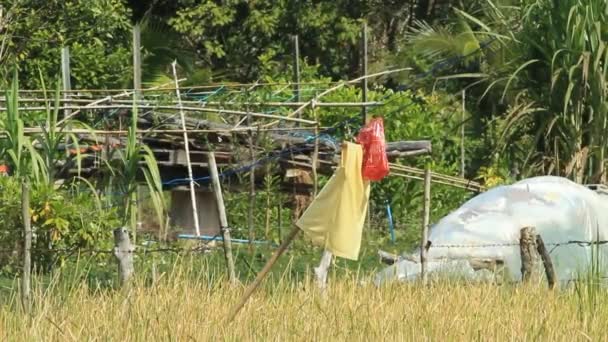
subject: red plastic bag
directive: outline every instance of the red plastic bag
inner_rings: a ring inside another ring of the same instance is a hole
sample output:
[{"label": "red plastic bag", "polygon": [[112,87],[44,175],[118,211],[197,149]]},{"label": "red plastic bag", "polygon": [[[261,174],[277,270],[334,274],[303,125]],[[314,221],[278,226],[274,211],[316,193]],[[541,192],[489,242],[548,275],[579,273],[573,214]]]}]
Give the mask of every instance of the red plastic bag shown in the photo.
[{"label": "red plastic bag", "polygon": [[362,145],[363,153],[363,157],[362,174],[365,179],[372,181],[376,181],[380,180],[389,174],[389,167],[386,152],[386,145],[384,133],[383,119],[379,117],[371,120],[365,127],[361,129],[356,139],[358,143]]}]

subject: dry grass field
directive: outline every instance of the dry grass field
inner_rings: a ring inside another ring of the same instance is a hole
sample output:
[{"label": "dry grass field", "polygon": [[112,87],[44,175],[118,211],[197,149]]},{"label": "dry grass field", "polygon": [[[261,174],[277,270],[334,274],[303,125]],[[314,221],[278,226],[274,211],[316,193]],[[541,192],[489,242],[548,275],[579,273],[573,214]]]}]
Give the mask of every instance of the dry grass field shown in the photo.
[{"label": "dry grass field", "polygon": [[381,288],[354,276],[334,278],[326,295],[321,297],[310,280],[290,280],[288,274],[268,280],[230,325],[225,321],[227,313],[243,291],[244,286],[230,287],[225,280],[212,274],[194,281],[187,270],[178,269],[160,276],[154,284],[136,282],[129,291],[93,290],[83,283],[67,286],[54,281],[43,289],[35,288],[34,297],[35,308],[30,317],[20,313],[18,295],[4,299],[0,312],[0,341],[251,341],[387,341],[552,340],[608,340],[608,298],[605,291],[585,283],[566,289],[551,291],[542,286],[526,285],[486,285],[451,282],[435,283],[425,286],[418,284],[396,284]]}]

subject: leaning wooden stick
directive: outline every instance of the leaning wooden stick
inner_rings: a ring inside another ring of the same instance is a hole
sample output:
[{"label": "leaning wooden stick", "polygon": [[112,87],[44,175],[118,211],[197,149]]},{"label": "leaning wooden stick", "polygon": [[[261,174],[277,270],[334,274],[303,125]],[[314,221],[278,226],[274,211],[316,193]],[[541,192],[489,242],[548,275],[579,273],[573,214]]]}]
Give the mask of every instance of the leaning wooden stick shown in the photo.
[{"label": "leaning wooden stick", "polygon": [[536,243],[537,251],[542,259],[549,287],[551,289],[555,288],[557,277],[552,261],[550,257],[550,253],[548,252],[542,239],[541,235],[537,234],[536,237]]},{"label": "leaning wooden stick", "polygon": [[259,286],[272,267],[287,248],[301,230],[295,226],[272,256],[267,262],[263,269],[259,273],[256,277],[252,284],[251,283],[239,301],[230,311],[228,318],[228,322],[232,322],[238,313],[246,303],[253,293]]},{"label": "leaning wooden stick", "polygon": [[189,190],[190,190],[193,219],[196,235],[200,237],[200,227],[197,206],[196,199],[195,186],[195,182],[193,178],[193,174],[189,148],[190,144],[187,131],[185,115],[183,109],[181,101],[181,94],[179,90],[179,83],[177,75],[176,64],[176,60],[171,64],[175,83],[176,93],[181,121],[181,128],[183,131],[184,148],[185,150],[186,162],[189,180]]}]

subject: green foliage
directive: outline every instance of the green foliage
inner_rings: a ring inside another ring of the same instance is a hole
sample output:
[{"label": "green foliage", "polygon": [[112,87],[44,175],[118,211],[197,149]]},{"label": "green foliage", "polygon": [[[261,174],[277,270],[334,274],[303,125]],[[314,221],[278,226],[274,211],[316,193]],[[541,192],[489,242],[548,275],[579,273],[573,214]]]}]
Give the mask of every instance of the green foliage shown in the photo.
[{"label": "green foliage", "polygon": [[7,110],[5,113],[5,117],[0,120],[0,128],[4,130],[6,135],[3,139],[0,139],[0,161],[7,164],[10,168],[12,174],[23,178],[30,177],[38,181],[42,181],[46,179],[47,173],[44,163],[40,155],[34,147],[31,139],[24,134],[24,122],[20,115],[19,108],[18,79],[15,71],[10,90],[6,90],[6,98]]},{"label": "green foliage", "polygon": [[124,224],[128,224],[134,233],[136,232],[137,216],[137,199],[138,181],[137,177],[140,172],[143,173],[149,192],[149,195],[157,215],[158,221],[161,226],[165,222],[164,217],[165,205],[160,174],[156,160],[152,151],[147,145],[138,143],[137,128],[137,106],[135,105],[132,110],[126,145],[124,149],[120,149],[112,150],[107,165],[111,174],[109,182],[112,187],[109,189],[115,189],[121,194],[123,209],[124,207]]},{"label": "green foliage", "polygon": [[[468,13],[459,11],[474,28],[474,35],[469,35],[471,41],[497,37],[498,42],[479,54],[479,63],[466,73],[451,75],[449,79],[467,80],[463,84],[473,88],[468,95],[477,99],[481,106],[477,121],[488,132],[498,128],[496,138],[489,141],[492,147],[491,154],[500,153],[502,159],[521,166],[523,175],[542,173],[566,176],[578,182],[597,182],[606,180],[605,161],[607,142],[604,134],[606,126],[606,70],[605,61],[608,51],[605,47],[607,40],[605,25],[608,6],[604,0],[568,1],[530,0],[521,2],[518,6],[511,6],[503,1],[487,1]],[[432,32],[443,30],[439,26],[418,34],[417,40],[446,55],[462,55],[461,51],[451,46],[453,35],[447,35],[441,44],[433,45]]]},{"label": "green foliage", "polygon": [[73,1],[52,0],[46,1],[24,0],[22,1],[0,1],[7,14],[3,18],[8,29],[2,33],[6,46],[4,55],[0,56],[0,63],[7,71],[18,65],[21,71],[20,78],[24,87],[40,89],[39,69],[45,79],[51,79],[58,75],[60,69],[61,47],[70,46],[73,88],[94,88],[115,87],[123,85],[130,73],[130,27],[129,18],[130,12],[122,0],[87,1],[83,0]]},{"label": "green foliage", "polygon": [[[116,208],[102,208],[99,201],[91,193],[88,188],[83,188],[76,183],[66,189],[55,189],[43,183],[34,183],[31,189],[30,198],[30,211],[34,236],[32,248],[36,251],[33,253],[33,261],[36,269],[40,271],[48,271],[54,266],[61,266],[66,259],[72,256],[69,252],[65,253],[52,252],[53,249],[66,250],[78,248],[111,248],[111,230],[119,225],[119,221]],[[18,271],[20,263],[19,252],[21,248],[21,233],[23,225],[21,214],[21,180],[16,177],[0,177],[0,224],[4,227],[0,232],[0,258],[2,266],[0,273],[11,274]]]},{"label": "green foliage", "polygon": [[318,3],[281,1],[263,1],[249,2],[238,0],[230,1],[219,4],[211,0],[195,2],[182,0],[175,16],[169,19],[169,24],[178,32],[184,35],[195,50],[200,51],[199,57],[206,67],[212,66],[217,70],[223,70],[233,79],[249,79],[262,77],[270,66],[278,61],[291,62],[292,43],[291,34],[300,34],[301,50],[305,56],[309,56],[319,63],[325,74],[342,76],[356,65],[357,57],[356,45],[360,28],[358,20],[360,14],[352,15],[348,8],[353,5],[346,2],[322,2]]}]

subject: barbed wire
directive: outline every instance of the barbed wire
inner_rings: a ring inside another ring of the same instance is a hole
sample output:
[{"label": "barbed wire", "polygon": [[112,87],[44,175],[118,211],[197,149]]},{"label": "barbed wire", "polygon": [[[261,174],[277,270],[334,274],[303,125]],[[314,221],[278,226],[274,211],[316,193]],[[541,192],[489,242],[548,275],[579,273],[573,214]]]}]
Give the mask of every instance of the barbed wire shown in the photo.
[{"label": "barbed wire", "polygon": [[[476,244],[438,244],[436,245],[431,243],[428,249],[433,248],[481,248],[504,247],[511,247],[520,246],[520,242],[507,242],[505,243],[498,243]],[[608,240],[585,241],[577,240],[568,240],[570,241],[556,242],[544,242],[545,246],[551,246],[555,248],[563,246],[576,245],[583,247],[587,247],[595,245],[601,245],[608,244]]]},{"label": "barbed wire", "polygon": [[[208,252],[211,248],[209,245],[213,242],[223,243],[223,240],[219,239],[220,234],[216,234],[207,241],[201,241],[199,246],[189,248],[177,247],[166,247],[150,248],[137,246],[131,251],[120,251],[122,252],[139,254],[156,253],[185,253]],[[74,248],[31,248],[30,252],[37,252],[62,254],[113,254],[115,249],[84,248],[76,247]],[[471,244],[452,244],[430,245],[429,249],[432,248],[481,248],[504,247],[515,247],[521,245],[514,242],[512,243],[502,243],[480,244],[473,245]],[[554,248],[573,245],[581,247],[588,247],[596,245],[603,245],[608,244],[608,240],[590,241],[571,240],[557,243],[545,243],[546,246],[553,246]],[[13,248],[8,249],[0,249],[0,253],[16,253],[23,250]]]}]

